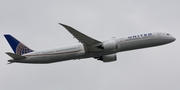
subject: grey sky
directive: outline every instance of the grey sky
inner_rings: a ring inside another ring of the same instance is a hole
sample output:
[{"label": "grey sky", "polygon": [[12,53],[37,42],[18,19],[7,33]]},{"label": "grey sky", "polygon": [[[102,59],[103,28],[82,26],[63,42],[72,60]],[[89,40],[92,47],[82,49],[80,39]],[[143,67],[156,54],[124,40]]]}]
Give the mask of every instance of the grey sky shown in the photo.
[{"label": "grey sky", "polygon": [[[72,0],[32,0],[0,0],[0,30],[1,38],[0,36],[1,45],[0,54],[1,58],[0,63],[0,89],[3,90],[180,90],[180,73],[179,48],[180,44],[179,40],[180,36],[179,32],[180,24],[180,0],[104,0]],[[78,43],[69,32],[65,30],[62,26],[58,25],[59,22],[69,25],[82,32],[90,36],[99,40],[108,39],[112,37],[122,37],[137,34],[151,32],[168,32],[178,39],[175,42],[162,46],[138,50],[118,53],[118,60],[110,63],[104,63],[91,58],[74,61],[67,61],[44,65],[24,64],[15,64],[7,65],[7,60],[11,58],[5,54],[5,52],[12,51],[9,45],[3,36],[3,34],[9,33],[34,50],[40,50],[68,45]]]}]

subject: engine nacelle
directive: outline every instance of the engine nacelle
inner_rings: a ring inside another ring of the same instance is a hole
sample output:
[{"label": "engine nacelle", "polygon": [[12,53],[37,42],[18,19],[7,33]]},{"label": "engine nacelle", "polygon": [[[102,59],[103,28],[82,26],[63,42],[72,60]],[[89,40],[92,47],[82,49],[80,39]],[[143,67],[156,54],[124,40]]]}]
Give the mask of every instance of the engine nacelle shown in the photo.
[{"label": "engine nacelle", "polygon": [[108,50],[115,50],[119,47],[117,47],[117,42],[114,40],[111,40],[104,42],[102,46],[103,49]]},{"label": "engine nacelle", "polygon": [[116,54],[108,54],[110,55],[105,55],[98,58],[98,60],[100,60],[104,62],[110,62],[118,60],[117,59]]}]

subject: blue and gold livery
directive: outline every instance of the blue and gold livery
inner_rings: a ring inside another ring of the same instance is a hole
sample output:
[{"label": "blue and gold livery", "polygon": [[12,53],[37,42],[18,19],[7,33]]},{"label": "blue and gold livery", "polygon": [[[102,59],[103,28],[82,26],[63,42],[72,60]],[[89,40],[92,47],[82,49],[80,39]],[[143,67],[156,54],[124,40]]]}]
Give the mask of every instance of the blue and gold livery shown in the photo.
[{"label": "blue and gold livery", "polygon": [[92,58],[105,62],[112,62],[117,60],[117,56],[116,53],[126,51],[144,48],[162,45],[169,43],[170,43],[176,40],[176,38],[171,35],[167,33],[160,33],[162,32],[154,33],[148,33],[133,35],[127,37],[119,38],[113,38],[108,40],[102,41],[97,40],[84,34],[73,28],[67,25],[59,23],[63,26],[63,27],[69,31],[80,43],[79,44],[70,46],[57,48],[53,49],[31,52],[33,51],[13,37],[13,36],[6,34],[5,37],[9,43],[11,47],[15,53],[7,52],[5,53],[13,59],[8,60],[9,64],[14,62],[21,63],[41,64],[45,64],[50,63],[63,61],[81,59],[94,57]]},{"label": "blue and gold livery", "polygon": [[20,42],[12,36],[8,34],[4,35],[10,45],[13,50],[15,54],[20,55],[27,54],[25,53],[33,52],[33,50],[32,50]]}]

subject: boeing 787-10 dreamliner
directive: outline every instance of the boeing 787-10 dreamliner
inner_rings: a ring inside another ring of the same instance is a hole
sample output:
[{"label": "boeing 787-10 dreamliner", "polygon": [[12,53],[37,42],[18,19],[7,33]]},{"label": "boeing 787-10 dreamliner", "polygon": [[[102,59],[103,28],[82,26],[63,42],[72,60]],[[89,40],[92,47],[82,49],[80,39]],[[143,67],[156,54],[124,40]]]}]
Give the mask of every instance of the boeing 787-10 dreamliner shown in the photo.
[{"label": "boeing 787-10 dreamliner", "polygon": [[105,41],[100,41],[92,38],[80,32],[69,26],[63,24],[59,24],[61,25],[65,28],[77,39],[82,43],[80,44],[65,47],[48,50],[39,51],[35,51],[29,48],[9,34],[4,35],[14,52],[15,53],[7,52],[5,53],[8,55],[13,58],[7,61],[10,63],[14,63],[15,62],[20,63],[24,63],[43,64],[64,61],[75,59],[89,58],[92,57],[98,60],[105,62],[117,61],[116,54],[118,52],[119,52],[137,49],[149,47],[157,46],[169,43],[175,41],[174,37],[167,33],[147,33],[136,35],[129,36],[122,38],[113,38],[109,40]]}]

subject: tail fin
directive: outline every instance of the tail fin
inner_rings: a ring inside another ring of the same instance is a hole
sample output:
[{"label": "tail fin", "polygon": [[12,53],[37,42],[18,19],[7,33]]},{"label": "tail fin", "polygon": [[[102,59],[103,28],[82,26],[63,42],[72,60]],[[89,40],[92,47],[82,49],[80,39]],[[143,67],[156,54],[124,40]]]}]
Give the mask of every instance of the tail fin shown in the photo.
[{"label": "tail fin", "polygon": [[25,53],[33,52],[33,50],[32,50],[20,42],[12,36],[8,34],[7,34],[5,35],[4,35],[6,39],[10,45],[13,50],[15,54],[20,55],[27,54]]}]

